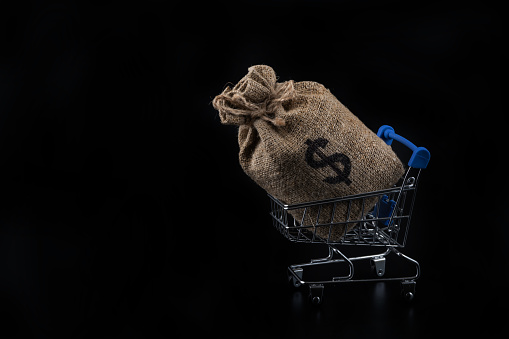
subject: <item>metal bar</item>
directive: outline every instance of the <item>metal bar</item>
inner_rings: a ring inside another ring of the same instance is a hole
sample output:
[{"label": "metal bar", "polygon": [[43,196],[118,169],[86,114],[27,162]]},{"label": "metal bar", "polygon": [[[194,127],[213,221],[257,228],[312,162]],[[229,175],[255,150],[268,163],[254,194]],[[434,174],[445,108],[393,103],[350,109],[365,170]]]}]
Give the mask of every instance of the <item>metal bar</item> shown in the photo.
[{"label": "metal bar", "polygon": [[311,259],[311,263],[315,263],[328,261],[332,260],[333,256],[332,246],[328,246],[328,256],[323,258],[313,259]]},{"label": "metal bar", "polygon": [[300,225],[302,226],[304,225],[304,221],[307,210],[307,207],[305,207],[304,210],[301,220],[301,221]]},{"label": "metal bar", "polygon": [[[329,246],[329,257],[313,262],[289,266],[289,270],[298,281],[303,284],[328,284],[348,282],[357,282],[380,281],[395,281],[412,280],[417,279],[420,275],[420,266],[418,262],[400,252],[393,247],[388,247],[386,251],[377,255],[372,255],[350,258],[346,257],[343,253],[333,246]],[[357,279],[353,279],[354,269],[353,261],[360,260],[370,259],[377,256],[381,256],[385,257],[388,253],[392,252],[401,257],[414,264],[416,268],[416,274],[412,276],[385,278],[377,277],[379,278]],[[347,262],[349,266],[350,271],[348,276],[338,277],[334,277],[330,280],[312,281],[305,281],[294,271],[296,270],[300,271],[301,268],[306,267],[327,264],[339,263],[342,262]],[[327,258],[331,257],[330,253],[331,249],[335,253],[337,253],[342,256],[342,259],[335,259],[327,260]]]},{"label": "metal bar", "polygon": [[[398,208],[398,213],[399,215],[403,214],[404,210],[404,208],[406,205],[407,192],[402,192],[403,196],[403,200],[402,200],[401,204],[395,206]],[[396,235],[396,237],[399,242],[401,228],[404,222],[405,224],[405,235],[407,234],[408,226],[407,228],[408,222],[408,218],[405,223],[405,220],[401,220],[400,224],[398,226],[397,232],[395,229]],[[404,246],[406,241],[406,237],[404,236],[403,242],[403,246]],[[394,222],[394,225],[396,225],[396,222]]]},{"label": "metal bar", "polygon": [[[409,167],[406,172],[401,187],[400,191],[397,197],[396,204],[396,206],[398,206],[402,192],[403,192],[408,175],[411,169],[411,167]],[[389,225],[391,224],[395,210],[397,209],[395,208],[394,208],[391,213],[389,221]]]},{"label": "metal bar", "polygon": [[378,195],[377,209],[375,218],[374,223],[375,228],[373,236],[373,240],[378,237],[375,236],[378,234],[379,225],[380,221],[379,216],[381,208],[381,199],[382,195]]},{"label": "metal bar", "polygon": [[328,243],[330,240],[332,228],[332,225],[334,221],[335,211],[336,207],[336,203],[333,203],[333,206],[331,215],[331,219],[329,227],[329,231],[327,241]]},{"label": "metal bar", "polygon": [[348,229],[348,222],[350,217],[350,213],[352,200],[347,201],[349,202],[347,210],[346,223],[344,225],[343,238],[346,234]]},{"label": "metal bar", "polygon": [[388,247],[386,251],[379,254],[376,254],[363,256],[348,258],[352,261],[354,261],[361,260],[370,259],[373,257],[378,257],[382,256],[384,257],[388,255],[391,251],[390,247],[389,249]]},{"label": "metal bar", "polygon": [[420,274],[420,267],[419,263],[415,260],[398,251],[396,248],[392,247],[391,246],[391,251],[395,253],[397,255],[415,264],[416,268],[416,275],[412,277],[407,277],[404,279],[415,279],[419,278]]},{"label": "metal bar", "polygon": [[410,227],[411,217],[417,192],[417,188],[420,175],[421,171],[421,169],[419,169],[413,185],[414,185],[414,190],[411,203],[410,205],[409,214],[409,218],[408,216],[407,223],[404,238],[403,242],[403,246],[407,245],[406,244],[407,237],[409,228]]},{"label": "metal bar", "polygon": [[288,210],[301,208],[314,206],[323,204],[346,201],[359,198],[372,197],[383,194],[393,193],[397,193],[402,190],[407,191],[414,190],[414,187],[406,186],[403,185],[403,187],[399,186],[387,189],[369,192],[346,196],[314,201],[310,202],[306,202],[287,205],[282,205],[285,210]]}]

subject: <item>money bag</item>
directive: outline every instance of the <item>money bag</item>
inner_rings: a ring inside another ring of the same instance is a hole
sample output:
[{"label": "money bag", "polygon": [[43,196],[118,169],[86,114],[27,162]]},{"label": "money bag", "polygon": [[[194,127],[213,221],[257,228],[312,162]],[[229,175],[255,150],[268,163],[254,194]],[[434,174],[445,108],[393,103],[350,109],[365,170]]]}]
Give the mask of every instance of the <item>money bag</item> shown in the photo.
[{"label": "money bag", "polygon": [[[212,101],[214,108],[218,110],[221,124],[238,125],[239,161],[246,174],[271,195],[286,204],[292,204],[333,198],[391,188],[404,174],[404,166],[392,149],[343,105],[329,90],[319,83],[310,81],[293,81],[279,82],[273,69],[265,64],[249,67],[247,74],[233,88],[228,87]],[[333,206],[305,210],[299,209],[289,211],[295,220],[302,225],[330,224],[329,227],[315,229],[317,234],[329,240],[337,241],[356,224],[346,220],[360,220],[376,203],[376,198],[352,203],[338,203]]]}]

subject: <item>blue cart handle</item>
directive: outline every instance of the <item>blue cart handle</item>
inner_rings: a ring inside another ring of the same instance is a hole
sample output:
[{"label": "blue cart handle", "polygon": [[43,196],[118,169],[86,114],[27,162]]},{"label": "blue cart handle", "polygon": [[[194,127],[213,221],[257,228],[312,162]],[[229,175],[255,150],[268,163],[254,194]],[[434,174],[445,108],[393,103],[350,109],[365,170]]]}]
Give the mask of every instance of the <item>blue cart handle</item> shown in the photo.
[{"label": "blue cart handle", "polygon": [[430,152],[426,148],[422,147],[418,147],[414,144],[405,138],[395,133],[394,129],[388,125],[384,125],[379,128],[377,135],[379,137],[388,145],[391,145],[393,140],[396,140],[411,149],[413,153],[408,163],[408,166],[421,169],[426,168],[430,159]]}]

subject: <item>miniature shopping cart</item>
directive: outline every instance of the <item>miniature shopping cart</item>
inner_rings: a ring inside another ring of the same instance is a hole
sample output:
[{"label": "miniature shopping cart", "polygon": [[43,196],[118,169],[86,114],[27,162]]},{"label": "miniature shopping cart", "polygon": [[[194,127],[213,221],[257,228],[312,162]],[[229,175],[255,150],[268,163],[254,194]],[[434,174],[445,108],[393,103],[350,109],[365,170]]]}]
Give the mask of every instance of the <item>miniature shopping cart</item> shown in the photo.
[{"label": "miniature shopping cart", "polygon": [[[415,293],[416,280],[420,274],[420,267],[417,261],[400,252],[397,248],[403,248],[406,243],[421,170],[427,167],[430,157],[429,151],[423,147],[418,147],[406,139],[395,133],[392,127],[385,125],[379,128],[377,135],[390,145],[394,139],[410,148],[413,152],[404,175],[394,187],[387,189],[330,199],[293,204],[285,204],[270,195],[273,224],[279,232],[292,242],[324,244],[328,246],[328,257],[312,260],[307,263],[288,266],[289,281],[295,286],[308,285],[312,302],[318,304],[322,302],[324,285],[348,282],[400,280],[402,295],[408,300],[413,300]],[[386,259],[391,253],[407,262],[413,273],[388,277],[386,275]],[[338,249],[338,245],[349,245],[379,247],[384,248],[382,253],[352,257],[348,257]],[[333,264],[337,267],[341,266],[344,274],[326,279],[308,279],[307,272],[320,266]],[[356,277],[354,262],[369,261],[372,272],[370,277]],[[346,218],[339,220],[334,212],[337,206],[347,207]],[[340,227],[344,232],[341,237],[331,237],[331,230]],[[361,213],[350,213],[354,206],[360,206]],[[366,205],[372,206],[375,201],[375,207],[365,212]],[[298,221],[290,214],[302,216]]]}]

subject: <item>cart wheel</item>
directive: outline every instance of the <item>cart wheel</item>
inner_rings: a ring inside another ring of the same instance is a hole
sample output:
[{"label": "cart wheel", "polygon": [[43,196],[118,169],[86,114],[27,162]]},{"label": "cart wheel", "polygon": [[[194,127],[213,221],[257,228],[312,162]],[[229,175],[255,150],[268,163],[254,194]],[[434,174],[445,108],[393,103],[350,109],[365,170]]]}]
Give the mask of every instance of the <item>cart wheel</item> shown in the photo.
[{"label": "cart wheel", "polygon": [[412,280],[405,280],[401,282],[401,292],[403,297],[409,302],[413,300],[415,296],[415,294],[416,282]]},{"label": "cart wheel", "polygon": [[410,302],[411,301],[413,300],[415,296],[414,293],[410,292],[406,292],[404,296],[405,299]]},{"label": "cart wheel", "polygon": [[323,291],[324,287],[323,284],[314,284],[310,285],[310,292],[309,296],[312,303],[316,305],[318,305],[322,303],[323,297]]}]

